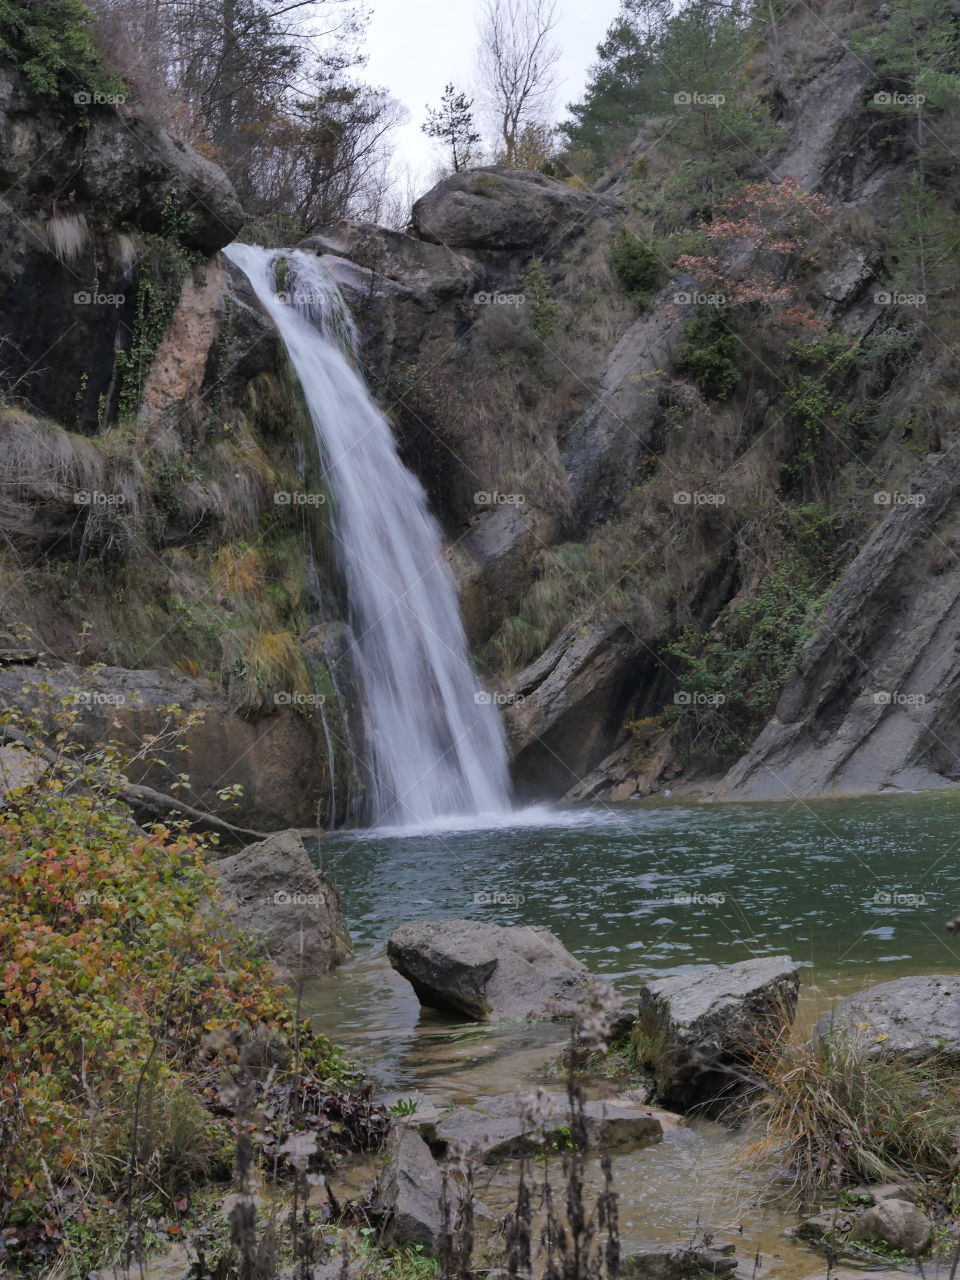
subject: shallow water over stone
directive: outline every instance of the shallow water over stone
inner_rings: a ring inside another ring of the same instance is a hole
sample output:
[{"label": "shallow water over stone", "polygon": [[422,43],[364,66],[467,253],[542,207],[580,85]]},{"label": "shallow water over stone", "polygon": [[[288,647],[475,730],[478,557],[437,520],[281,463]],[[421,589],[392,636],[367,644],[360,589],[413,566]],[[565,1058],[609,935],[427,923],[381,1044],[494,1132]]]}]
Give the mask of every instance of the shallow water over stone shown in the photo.
[{"label": "shallow water over stone", "polygon": [[[960,797],[946,794],[811,802],[792,805],[682,806],[665,801],[602,809],[594,820],[582,811],[524,816],[517,826],[390,836],[378,833],[340,833],[321,842],[322,862],[341,890],[356,949],[355,960],[305,992],[305,1004],[317,1027],[347,1046],[379,1080],[385,1100],[418,1095],[424,1104],[468,1103],[530,1084],[566,1042],[562,1025],[464,1026],[419,1007],[410,987],[387,964],[384,948],[391,929],[407,920],[464,917],[548,926],[581,959],[629,993],[645,978],[705,963],[728,963],[761,954],[789,953],[805,968],[799,1020],[805,1025],[836,996],[908,973],[960,972],[960,943],[943,929],[960,900],[960,860],[957,837]],[[751,1156],[750,1137],[696,1121],[658,1145],[614,1158],[625,1244],[635,1247],[688,1240],[699,1223],[720,1230],[737,1243],[741,1277],[752,1275],[754,1254],[762,1253],[759,1274],[801,1280],[825,1273],[820,1256],[783,1236],[796,1219],[782,1204],[770,1204],[771,1172]],[[494,1174],[487,1198],[494,1208],[509,1197],[510,1175]]]}]

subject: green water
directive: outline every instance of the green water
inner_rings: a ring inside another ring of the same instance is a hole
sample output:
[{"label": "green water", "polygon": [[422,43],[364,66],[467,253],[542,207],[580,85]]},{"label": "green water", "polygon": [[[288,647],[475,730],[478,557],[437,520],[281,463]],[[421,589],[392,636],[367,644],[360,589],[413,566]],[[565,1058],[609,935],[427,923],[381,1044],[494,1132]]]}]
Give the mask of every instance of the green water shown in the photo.
[{"label": "green water", "polygon": [[[305,991],[305,1006],[317,1027],[345,1045],[377,1078],[384,1101],[415,1094],[424,1106],[462,1103],[527,1086],[565,1041],[562,1025],[464,1026],[419,1006],[408,984],[389,969],[385,941],[397,924],[418,919],[470,917],[502,924],[538,924],[552,929],[572,952],[628,994],[648,975],[674,973],[705,962],[728,963],[762,954],[789,953],[804,967],[803,1017],[807,1019],[849,990],[911,973],[960,972],[960,942],[943,928],[960,903],[960,796],[939,794],[772,805],[706,806],[662,802],[566,813],[521,815],[514,826],[417,834],[342,833],[321,840],[321,861],[341,891],[356,950],[354,960]],[[613,1160],[627,1246],[688,1239],[699,1221],[737,1238],[744,1274],[759,1254],[762,1274],[779,1280],[808,1280],[823,1273],[823,1260],[783,1234],[796,1220],[782,1204],[769,1203],[770,1171],[755,1165],[747,1137],[696,1120],[669,1133],[662,1145]]]}]

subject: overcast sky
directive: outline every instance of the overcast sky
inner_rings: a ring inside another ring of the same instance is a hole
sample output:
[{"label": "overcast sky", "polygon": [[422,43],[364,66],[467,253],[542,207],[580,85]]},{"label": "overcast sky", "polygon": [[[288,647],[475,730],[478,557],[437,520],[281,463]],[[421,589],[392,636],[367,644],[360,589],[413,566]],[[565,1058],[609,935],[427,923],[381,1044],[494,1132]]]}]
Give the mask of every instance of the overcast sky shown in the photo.
[{"label": "overcast sky", "polygon": [[[464,88],[473,81],[475,66],[475,31],[481,0],[372,0],[373,14],[365,43],[369,58],[365,79],[387,88],[408,109],[411,121],[396,134],[398,158],[422,178],[421,188],[429,183],[439,155],[433,143],[421,131],[427,104],[438,105],[445,84],[450,81]],[[618,0],[560,0],[561,17],[555,35],[563,54],[558,70],[562,83],[557,96],[558,113],[568,101],[580,97],[587,67],[594,61],[596,47],[619,9]]]}]

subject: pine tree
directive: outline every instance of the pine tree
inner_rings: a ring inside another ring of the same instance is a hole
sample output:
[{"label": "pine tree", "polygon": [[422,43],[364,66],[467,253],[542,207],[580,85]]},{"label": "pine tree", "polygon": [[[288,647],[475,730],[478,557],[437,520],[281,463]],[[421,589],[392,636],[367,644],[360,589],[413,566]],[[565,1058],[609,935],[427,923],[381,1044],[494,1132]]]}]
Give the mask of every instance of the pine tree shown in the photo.
[{"label": "pine tree", "polygon": [[472,110],[473,102],[464,92],[458,92],[451,82],[445,86],[439,109],[428,108],[428,120],[422,127],[423,132],[441,142],[449,152],[454,173],[470,167],[476,145],[481,139],[480,133],[475,130]]}]

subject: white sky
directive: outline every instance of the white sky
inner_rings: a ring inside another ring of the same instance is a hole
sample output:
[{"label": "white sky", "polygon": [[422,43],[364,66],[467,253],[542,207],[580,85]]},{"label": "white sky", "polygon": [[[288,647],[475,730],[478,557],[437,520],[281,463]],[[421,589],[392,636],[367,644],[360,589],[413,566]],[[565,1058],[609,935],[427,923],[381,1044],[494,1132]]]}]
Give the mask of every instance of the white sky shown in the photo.
[{"label": "white sky", "polygon": [[[383,86],[409,110],[410,122],[395,134],[398,160],[420,178],[416,185],[421,192],[430,184],[439,155],[433,142],[421,132],[427,105],[438,106],[445,83],[452,81],[460,88],[468,88],[474,79],[477,18],[482,0],[372,0],[373,14],[364,44],[369,57],[364,76],[369,82]],[[562,82],[557,95],[558,119],[566,103],[580,97],[587,67],[594,61],[596,48],[619,9],[619,0],[559,0],[560,20],[554,35],[563,52],[557,71]]]}]

